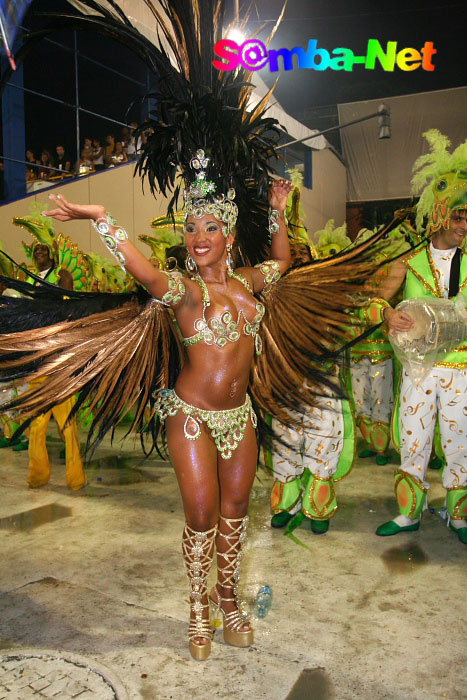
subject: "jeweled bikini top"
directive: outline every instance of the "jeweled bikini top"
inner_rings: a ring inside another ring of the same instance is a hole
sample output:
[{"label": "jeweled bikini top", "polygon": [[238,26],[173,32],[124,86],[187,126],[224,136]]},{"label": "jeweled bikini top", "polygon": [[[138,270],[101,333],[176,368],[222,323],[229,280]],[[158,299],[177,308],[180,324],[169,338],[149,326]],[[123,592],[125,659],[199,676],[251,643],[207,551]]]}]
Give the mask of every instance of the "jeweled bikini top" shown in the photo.
[{"label": "jeweled bikini top", "polygon": [[[215,345],[222,348],[229,342],[239,341],[240,335],[239,327],[242,317],[244,322],[243,334],[253,336],[255,344],[256,353],[260,354],[262,350],[262,343],[259,333],[260,325],[265,312],[265,306],[260,302],[255,303],[257,313],[252,321],[248,320],[241,309],[235,322],[230,311],[225,311],[220,315],[207,320],[205,315],[207,307],[211,304],[208,288],[201,277],[198,275],[191,278],[200,285],[202,292],[203,309],[202,317],[195,320],[194,327],[196,332],[191,336],[184,338],[182,343],[186,346],[190,346],[202,341],[209,345]],[[234,272],[228,275],[237,279],[253,294],[251,287],[247,280],[240,274]]]}]

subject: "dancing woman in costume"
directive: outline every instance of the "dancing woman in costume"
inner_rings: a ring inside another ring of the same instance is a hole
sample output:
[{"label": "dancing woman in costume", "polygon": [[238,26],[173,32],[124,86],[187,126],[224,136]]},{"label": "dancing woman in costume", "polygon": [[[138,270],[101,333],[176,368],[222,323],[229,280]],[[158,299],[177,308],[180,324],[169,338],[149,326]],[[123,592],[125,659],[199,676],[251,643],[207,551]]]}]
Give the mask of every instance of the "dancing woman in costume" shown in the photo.
[{"label": "dancing woman in costume", "polygon": [[[78,392],[74,413],[85,403],[94,416],[87,440],[95,444],[131,410],[135,415],[131,429],[156,446],[158,421],[164,421],[169,451],[179,480],[187,521],[183,536],[183,552],[191,587],[190,650],[195,659],[206,659],[211,649],[208,597],[224,617],[224,640],[238,646],[251,646],[254,634],[238,598],[239,565],[246,536],[248,498],[256,467],[256,418],[261,438],[266,412],[286,426],[297,426],[318,395],[341,392],[334,378],[326,372],[331,347],[345,340],[350,312],[362,302],[359,293],[373,268],[366,255],[371,239],[359,248],[288,271],[290,255],[283,213],[291,184],[270,178],[279,135],[276,120],[265,116],[269,94],[254,108],[248,102],[253,87],[244,69],[226,73],[212,67],[213,48],[222,31],[222,0],[161,0],[158,10],[147,0],[160,33],[170,50],[157,47],[135,30],[114,1],[99,4],[93,0],[82,0],[92,14],[49,15],[39,37],[63,28],[100,31],[133,49],[157,78],[156,114],[140,127],[149,133],[137,167],[154,192],[173,195],[167,211],[173,214],[182,188],[185,201],[185,229],[190,279],[156,270],[130,243],[126,233],[101,206],[73,205],[57,195],[49,215],[57,220],[90,219],[113,255],[145,287],[123,295],[65,291],[38,278],[36,286],[14,281],[24,297],[0,301],[0,381],[28,382],[39,377],[47,378],[3,407],[32,416]],[[216,545],[219,580],[208,596],[206,581]],[[19,61],[38,38],[23,39]],[[168,309],[173,309],[183,338],[182,345]]]},{"label": "dancing woman in costume", "polygon": [[70,204],[63,196],[49,195],[57,207],[46,213],[56,220],[91,219],[97,228],[114,241],[114,249],[124,261],[126,269],[161,303],[172,308],[182,333],[186,352],[185,362],[173,389],[161,391],[156,404],[160,417],[165,418],[169,453],[181,490],[186,520],[183,536],[183,553],[191,585],[190,651],[195,658],[204,659],[210,654],[211,630],[206,579],[211,566],[215,542],[217,553],[218,580],[208,597],[224,617],[224,640],[236,646],[250,646],[253,641],[253,631],[237,595],[239,564],[246,535],[248,501],[257,466],[256,418],[247,391],[253,354],[259,350],[259,328],[265,307],[253,297],[276,281],[289,266],[290,256],[288,235],[283,215],[292,184],[280,179],[271,185],[269,200],[279,227],[271,243],[272,260],[255,267],[232,268],[231,253],[233,238],[231,226],[235,224],[235,214],[225,223],[197,203],[198,212],[187,216],[185,230],[189,269],[193,273],[189,279],[156,270],[111,221],[102,206]]}]

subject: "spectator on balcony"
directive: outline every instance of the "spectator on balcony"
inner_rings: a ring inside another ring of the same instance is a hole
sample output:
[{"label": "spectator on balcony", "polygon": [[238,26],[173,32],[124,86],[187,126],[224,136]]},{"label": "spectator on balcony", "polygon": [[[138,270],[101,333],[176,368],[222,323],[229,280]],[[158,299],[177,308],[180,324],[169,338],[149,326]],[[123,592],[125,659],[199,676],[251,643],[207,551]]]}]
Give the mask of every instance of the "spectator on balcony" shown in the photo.
[{"label": "spectator on balcony", "polygon": [[104,157],[105,165],[108,166],[111,164],[111,159],[113,154],[115,150],[115,140],[114,135],[110,134],[106,136],[105,156]]},{"label": "spectator on balcony", "polygon": [[109,167],[114,167],[117,165],[128,162],[127,156],[123,149],[123,144],[120,140],[115,143],[115,149],[112,155],[111,160]]},{"label": "spectator on balcony", "polygon": [[35,180],[39,178],[39,165],[40,161],[35,158],[34,152],[30,148],[26,152],[26,161],[29,163],[26,167],[26,181],[29,182]]},{"label": "spectator on balcony", "polygon": [[123,145],[123,149],[126,154],[127,150],[131,133],[130,128],[126,126],[122,128],[121,133],[121,140]]},{"label": "spectator on balcony", "polygon": [[137,122],[130,122],[130,136],[127,148],[127,154],[128,160],[136,160],[138,156],[139,152],[141,148],[142,142],[141,136],[135,137],[134,132],[138,126]]},{"label": "spectator on balcony", "polygon": [[40,160],[39,177],[40,179],[45,180],[49,179],[54,174],[54,170],[49,169],[54,167],[54,165],[50,151],[44,149],[41,154]]},{"label": "spectator on balcony", "polygon": [[[56,166],[60,170],[71,172],[71,159],[68,154],[67,154],[63,145],[60,144],[56,146],[56,151],[57,157],[56,162]],[[58,176],[59,173],[51,171],[54,176]]]},{"label": "spectator on balcony", "polygon": [[78,170],[78,175],[85,175],[93,171],[93,163],[91,157],[92,153],[90,148],[84,147],[81,152],[79,167],[79,171],[75,165],[75,170]]},{"label": "spectator on balcony", "polygon": [[95,171],[103,170],[105,168],[104,159],[104,149],[101,143],[101,138],[93,138],[93,146],[90,157]]}]

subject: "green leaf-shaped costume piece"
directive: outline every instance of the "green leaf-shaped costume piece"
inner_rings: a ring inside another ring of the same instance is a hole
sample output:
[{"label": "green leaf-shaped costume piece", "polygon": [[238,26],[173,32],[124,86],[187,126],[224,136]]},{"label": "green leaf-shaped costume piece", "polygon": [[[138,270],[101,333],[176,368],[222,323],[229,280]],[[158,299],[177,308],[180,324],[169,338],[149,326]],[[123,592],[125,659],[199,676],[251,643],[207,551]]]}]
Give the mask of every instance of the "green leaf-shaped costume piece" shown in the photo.
[{"label": "green leaf-shaped costume piece", "polygon": [[152,251],[151,258],[157,260],[163,269],[166,261],[166,249],[178,245],[184,245],[184,216],[183,212],[177,212],[172,216],[161,216],[156,218],[151,221],[151,226],[154,231],[154,234],[140,234],[138,237],[141,241],[149,245]]}]

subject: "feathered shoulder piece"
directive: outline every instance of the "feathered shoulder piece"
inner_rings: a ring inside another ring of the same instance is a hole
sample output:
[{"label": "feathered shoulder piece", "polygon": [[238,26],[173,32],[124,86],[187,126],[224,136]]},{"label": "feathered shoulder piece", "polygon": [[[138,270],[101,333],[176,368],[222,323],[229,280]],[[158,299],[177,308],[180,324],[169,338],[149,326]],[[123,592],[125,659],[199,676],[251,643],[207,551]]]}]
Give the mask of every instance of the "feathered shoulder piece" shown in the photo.
[{"label": "feathered shoulder piece", "polygon": [[423,134],[430,146],[430,152],[417,158],[414,165],[413,187],[415,192],[422,192],[417,207],[416,226],[419,231],[423,230],[424,218],[428,216],[428,223],[426,229],[427,236],[434,233],[442,227],[447,227],[452,211],[467,208],[467,140],[462,143],[451,153],[448,149],[451,141],[437,129],[431,129]]}]

